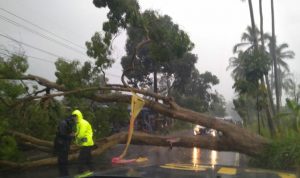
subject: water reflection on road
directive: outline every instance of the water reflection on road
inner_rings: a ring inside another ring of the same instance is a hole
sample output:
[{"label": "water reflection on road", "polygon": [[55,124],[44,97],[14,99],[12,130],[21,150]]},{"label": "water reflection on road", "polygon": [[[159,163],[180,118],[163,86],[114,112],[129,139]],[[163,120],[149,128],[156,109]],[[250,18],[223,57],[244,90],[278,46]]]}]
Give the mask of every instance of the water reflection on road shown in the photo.
[{"label": "water reflection on road", "polygon": [[[195,148],[181,148],[173,147],[173,150],[166,147],[150,146],[143,146],[131,145],[128,152],[127,157],[129,159],[140,157],[148,157],[149,160],[148,165],[157,165],[171,163],[178,163],[191,164],[195,166],[200,165],[211,165],[213,168],[216,165],[237,166],[240,166],[240,156],[238,153],[230,152],[221,152],[199,148],[193,147]],[[124,146],[120,145],[116,147],[105,155],[118,155],[119,152],[121,152]]]},{"label": "water reflection on road", "polygon": [[[225,152],[219,152],[214,150],[210,150],[202,149],[194,147],[192,150],[191,155],[192,155],[191,159],[191,163],[195,166],[202,164],[208,164],[212,166],[213,169],[216,165],[239,166],[240,159],[240,157],[239,153]],[[186,163],[188,163],[188,160],[183,160],[185,159],[181,160]],[[188,151],[188,149],[184,149],[187,151]]]},{"label": "water reflection on road", "polygon": [[217,152],[213,150],[211,152],[211,164],[213,168],[214,168],[214,167],[217,163]]},{"label": "water reflection on road", "polygon": [[192,162],[193,166],[199,165],[200,163],[200,157],[201,155],[200,148],[193,147],[195,148],[193,148],[192,157]]}]

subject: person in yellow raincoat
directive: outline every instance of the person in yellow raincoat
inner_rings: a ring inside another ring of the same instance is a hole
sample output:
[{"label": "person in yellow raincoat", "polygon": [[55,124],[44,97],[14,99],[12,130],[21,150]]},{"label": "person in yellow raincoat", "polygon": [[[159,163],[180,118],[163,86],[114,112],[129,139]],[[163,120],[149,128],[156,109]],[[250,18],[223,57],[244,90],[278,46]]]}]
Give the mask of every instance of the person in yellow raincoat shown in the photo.
[{"label": "person in yellow raincoat", "polygon": [[93,132],[92,127],[88,121],[84,119],[82,113],[78,110],[74,110],[72,113],[73,116],[76,116],[76,123],[75,144],[76,144],[80,147],[80,151],[78,161],[79,159],[78,172],[82,173],[86,171],[93,171],[92,159],[91,152],[94,145],[93,136]]}]

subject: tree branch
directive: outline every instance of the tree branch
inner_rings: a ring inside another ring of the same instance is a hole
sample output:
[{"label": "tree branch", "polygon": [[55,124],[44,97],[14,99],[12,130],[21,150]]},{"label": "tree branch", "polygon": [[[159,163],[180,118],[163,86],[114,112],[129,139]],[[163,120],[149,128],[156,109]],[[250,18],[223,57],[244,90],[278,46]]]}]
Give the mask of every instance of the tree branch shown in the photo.
[{"label": "tree branch", "polygon": [[121,80],[124,86],[127,87],[131,87],[126,83],[124,78],[127,73],[132,70],[134,70],[134,61],[137,57],[137,53],[140,48],[147,44],[151,42],[151,40],[147,35],[147,38],[139,43],[137,45],[134,50],[133,54],[132,55],[131,62],[131,66],[123,71],[121,78]]},{"label": "tree branch", "polygon": [[68,90],[62,85],[57,84],[46,79],[41,77],[29,74],[30,75],[26,75],[19,78],[0,78],[1,79],[23,80],[32,80],[36,81],[41,85],[46,87],[55,89],[59,91],[64,91],[64,93],[58,93],[49,95],[41,96],[32,96],[26,97],[22,99],[21,100],[27,101],[37,99],[45,98],[49,98],[66,95],[89,91],[98,90],[105,90],[124,91],[129,92],[133,91],[133,92],[148,96],[162,100],[166,103],[167,103],[172,100],[171,99],[171,98],[163,96],[160,95],[149,91],[137,89],[135,88],[127,88],[120,85],[106,85],[109,87],[93,87],[80,89]]},{"label": "tree branch", "polygon": [[10,105],[12,104],[8,104],[7,100],[6,102],[4,98],[0,97],[0,101],[5,105],[8,107],[12,106]]}]

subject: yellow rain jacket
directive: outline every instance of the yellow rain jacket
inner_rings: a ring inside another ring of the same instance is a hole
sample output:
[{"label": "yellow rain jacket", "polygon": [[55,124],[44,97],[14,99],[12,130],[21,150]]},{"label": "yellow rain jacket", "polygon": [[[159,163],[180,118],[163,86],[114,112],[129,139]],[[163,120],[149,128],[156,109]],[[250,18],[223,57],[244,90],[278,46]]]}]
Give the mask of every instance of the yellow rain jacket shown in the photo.
[{"label": "yellow rain jacket", "polygon": [[92,146],[94,145],[93,138],[93,131],[91,126],[88,121],[87,121],[83,118],[82,113],[78,110],[76,110],[72,112],[72,115],[76,115],[77,117],[76,131],[75,138],[75,143],[80,146]]}]

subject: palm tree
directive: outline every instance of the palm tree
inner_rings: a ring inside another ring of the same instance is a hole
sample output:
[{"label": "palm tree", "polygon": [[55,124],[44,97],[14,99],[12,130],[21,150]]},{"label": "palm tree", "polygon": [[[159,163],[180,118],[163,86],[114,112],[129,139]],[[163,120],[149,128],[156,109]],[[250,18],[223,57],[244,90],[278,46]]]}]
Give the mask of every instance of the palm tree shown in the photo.
[{"label": "palm tree", "polygon": [[283,60],[286,59],[293,59],[295,57],[295,53],[293,51],[289,50],[286,49],[290,46],[286,43],[282,43],[284,44],[281,44],[277,46],[276,45],[275,43],[276,49],[276,57],[278,65],[278,68],[281,69],[281,68],[285,71],[289,72],[290,71],[289,68],[288,64]]},{"label": "palm tree", "polygon": [[[252,32],[254,32],[256,27],[254,17],[252,4],[252,0],[248,0],[248,3],[250,15],[251,22]],[[253,33],[253,37],[254,47],[257,51],[258,48],[258,45],[256,33]]]},{"label": "palm tree", "polygon": [[[267,69],[262,58],[257,56],[255,50],[248,50],[244,51],[239,51],[237,57],[230,58],[230,63],[229,67],[233,68],[232,75],[235,81],[233,88],[239,93],[239,96],[243,95],[248,98],[256,98],[256,106],[257,116],[258,128],[258,132],[260,135],[260,123],[261,118],[260,113],[262,109],[261,99],[265,100],[264,99],[263,90],[264,83],[259,81]],[[274,131],[273,125],[269,128],[273,136],[273,129]]]},{"label": "palm tree", "polygon": [[286,59],[293,59],[295,55],[295,54],[293,51],[284,49],[288,48],[288,44],[284,43],[276,47],[276,54],[278,66],[278,73],[279,97],[279,101],[281,102],[282,93],[282,89],[286,91],[292,87],[291,80],[291,76],[288,64],[283,60]]},{"label": "palm tree", "polygon": [[[251,22],[251,32],[253,32],[254,33],[249,33],[253,36],[252,38],[254,51],[252,52],[254,53],[253,57],[255,57],[255,54],[259,54],[259,47],[257,39],[258,39],[257,36],[254,17],[253,11],[252,2],[251,0],[248,0],[249,9]],[[270,132],[272,136],[275,134],[275,129],[274,127],[272,118],[268,102],[265,109],[268,120]],[[265,83],[263,75],[259,80],[260,80],[262,85],[265,86]],[[260,58],[262,59],[265,58],[261,56]],[[263,38],[263,35],[261,35],[261,38]]]},{"label": "palm tree", "polygon": [[[241,50],[246,51],[250,50],[255,48],[254,45],[256,37],[258,37],[260,39],[259,29],[256,26],[254,31],[253,31],[251,26],[247,26],[246,31],[242,34],[241,39],[241,43],[234,45],[233,49],[233,53],[236,53]],[[246,47],[246,50],[242,50],[245,49]]]},{"label": "palm tree", "polygon": [[271,43],[272,47],[270,51],[273,61],[274,68],[275,86],[276,102],[276,104],[277,114],[280,110],[280,96],[279,89],[278,76],[277,65],[276,50],[275,43],[276,45],[275,28],[274,10],[274,4],[273,0],[271,0],[271,8],[272,26],[272,38]]},{"label": "palm tree", "polygon": [[[263,15],[262,4],[262,0],[259,0],[259,4],[260,18],[260,30],[261,40],[260,38],[261,44],[261,48],[260,48],[262,52],[263,52],[267,51],[265,49],[265,38],[263,24]],[[265,79],[267,87],[267,93],[269,101],[273,115],[275,115],[275,108],[273,100],[273,97],[271,89],[270,82],[268,75],[268,74],[269,73],[265,74]]]},{"label": "palm tree", "polygon": [[[279,94],[278,97],[280,103],[281,103],[282,91],[284,89],[286,92],[288,88],[284,88],[286,86],[291,86],[291,84],[290,80],[291,76],[289,66],[287,62],[285,61],[288,59],[292,59],[295,57],[295,53],[291,50],[288,50],[289,45],[287,43],[283,43],[277,46],[275,42],[275,51],[277,66],[277,75],[278,93]],[[274,89],[276,87],[275,78],[274,73],[275,75],[274,67],[272,68],[271,79],[271,85]],[[271,52],[272,48],[272,42],[271,42],[269,44],[269,49]],[[270,41],[272,40],[272,37],[267,35],[266,36]],[[276,42],[276,37],[275,40]]]},{"label": "palm tree", "polygon": [[242,76],[245,76],[245,66],[243,65],[243,61],[242,57],[244,53],[242,52],[244,51],[239,51],[235,53],[238,53],[237,57],[231,57],[229,60],[229,66],[227,67],[227,71],[229,68],[233,68],[233,70],[231,74],[231,75],[234,80],[237,80],[242,77],[243,78]]}]

